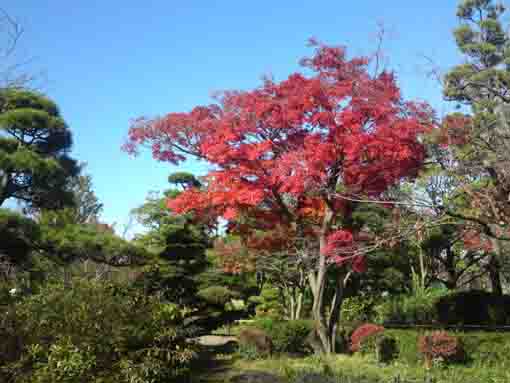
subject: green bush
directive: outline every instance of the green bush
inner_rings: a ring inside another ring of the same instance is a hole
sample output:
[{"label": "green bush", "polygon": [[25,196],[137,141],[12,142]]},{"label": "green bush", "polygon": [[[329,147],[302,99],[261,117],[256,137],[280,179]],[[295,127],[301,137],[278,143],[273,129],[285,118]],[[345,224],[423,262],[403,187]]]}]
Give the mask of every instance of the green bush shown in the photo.
[{"label": "green bush", "polygon": [[239,298],[239,294],[233,291],[232,291],[225,287],[221,286],[211,286],[206,288],[199,291],[197,295],[202,299],[209,304],[223,307],[233,299]]},{"label": "green bush", "polygon": [[251,360],[249,361],[258,360],[264,358],[266,355],[259,352],[256,346],[252,344],[239,344],[237,347],[236,354],[238,358],[245,360]]},{"label": "green bush", "polygon": [[271,318],[277,320],[282,320],[284,316],[284,309],[281,303],[281,300],[278,289],[270,286],[271,285],[266,285],[262,290],[259,295],[250,297],[249,302],[255,305],[255,310],[257,318]]},{"label": "green bush", "polygon": [[436,307],[439,321],[444,324],[485,325],[510,325],[510,295],[502,296],[488,292],[476,291],[457,292],[440,298],[437,302]]},{"label": "green bush", "polygon": [[467,325],[510,325],[510,296],[501,296],[487,292],[479,291],[451,292],[447,293],[443,290],[432,290],[422,294],[410,296],[403,295],[387,299],[375,306],[376,318],[377,322],[382,324],[395,323],[424,324]]},{"label": "green bush", "polygon": [[308,320],[279,321],[266,318],[268,319],[260,319],[254,322],[253,326],[264,330],[272,340],[274,349],[275,352],[286,353],[309,353],[310,349],[306,344],[306,338],[313,328],[313,322]]},{"label": "green bush", "polygon": [[392,323],[427,324],[435,323],[439,320],[436,304],[441,297],[445,296],[446,290],[430,290],[422,294],[412,295],[402,295],[386,299],[374,307],[376,314],[376,321],[381,324]]},{"label": "green bush", "polygon": [[376,314],[374,310],[375,303],[376,299],[372,296],[355,296],[344,299],[342,303],[341,314],[341,318],[342,322],[372,322]]},{"label": "green bush", "polygon": [[383,335],[378,337],[376,341],[376,356],[378,361],[382,363],[388,363],[397,358],[398,354],[398,347],[397,340],[391,336]]},{"label": "green bush", "polygon": [[[454,334],[461,340],[466,354],[470,363],[487,367],[499,365],[504,365],[508,363],[508,355],[510,355],[510,333],[486,332],[455,332]],[[402,330],[386,329],[385,334],[394,338],[397,340],[399,351],[398,359],[404,363],[410,365],[420,365],[422,362],[418,348],[418,340],[419,336],[425,334],[425,331],[408,329]]]},{"label": "green bush", "polygon": [[49,284],[41,288],[39,293],[28,297],[12,306],[9,311],[8,326],[1,326],[0,336],[6,343],[19,346],[14,354],[13,348],[8,348],[9,355],[0,355],[0,370],[4,371],[4,381],[31,383],[72,383],[113,381],[124,382],[166,382],[183,374],[194,356],[194,351],[185,341],[190,334],[182,325],[182,311],[176,305],[163,303],[154,297],[148,297],[117,285],[78,280],[69,287],[59,284]]}]

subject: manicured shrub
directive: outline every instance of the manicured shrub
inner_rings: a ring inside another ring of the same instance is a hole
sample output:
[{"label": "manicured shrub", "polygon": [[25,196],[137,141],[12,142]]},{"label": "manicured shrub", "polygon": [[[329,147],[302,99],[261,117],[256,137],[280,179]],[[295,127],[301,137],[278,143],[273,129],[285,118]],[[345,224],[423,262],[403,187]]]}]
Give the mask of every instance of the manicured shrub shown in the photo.
[{"label": "manicured shrub", "polygon": [[306,339],[313,327],[313,322],[308,320],[280,321],[269,319],[259,320],[254,323],[255,326],[265,330],[272,340],[275,352],[284,353],[309,353],[311,350],[307,344]]},{"label": "manicured shrub", "polygon": [[376,318],[378,323],[385,324],[391,323],[410,324],[433,324],[456,325],[510,325],[510,296],[502,296],[482,291],[467,291],[451,293],[447,293],[443,290],[433,290],[424,294],[413,296],[398,296],[387,299],[375,306]]},{"label": "manicured shrub", "polygon": [[425,361],[428,366],[437,361],[449,363],[450,362],[459,362],[465,360],[465,352],[461,341],[458,337],[451,335],[444,331],[435,331],[428,335],[419,336],[418,345],[419,351],[424,357]]},{"label": "manicured shrub", "polygon": [[441,297],[445,296],[446,291],[438,289],[428,291],[423,294],[413,295],[402,295],[386,299],[374,307],[377,323],[384,324],[388,323],[429,324],[438,322],[438,311],[436,304]]},{"label": "manicured shrub", "polygon": [[[457,332],[455,334],[462,342],[464,350],[469,362],[474,365],[488,367],[507,364],[509,359],[510,351],[510,333],[504,332],[470,332],[465,333]],[[425,335],[422,331],[411,329],[386,329],[384,334],[393,337],[397,339],[399,351],[398,360],[409,365],[417,365],[423,362],[418,346],[418,339],[421,335]]]},{"label": "manicured shrub", "polygon": [[278,289],[268,285],[263,288],[259,295],[250,297],[249,302],[255,305],[255,310],[257,318],[269,318],[277,320],[283,320],[284,316],[284,308],[281,303],[280,295]]},{"label": "manicured shrub", "polygon": [[241,330],[238,337],[239,341],[239,345],[241,352],[251,353],[252,349],[255,349],[258,355],[264,355],[268,356],[272,354],[274,348],[273,343],[271,338],[264,330],[257,328],[250,327]]},{"label": "manicured shrub", "polygon": [[438,314],[438,319],[442,324],[487,325],[510,325],[510,296],[506,295],[502,296],[484,291],[464,291],[447,295],[439,299],[436,304],[436,310]]},{"label": "manicured shrub", "polygon": [[360,326],[352,333],[351,338],[351,344],[350,348],[352,352],[362,351],[367,352],[374,349],[376,340],[375,336],[384,332],[384,327],[373,324],[365,324]]},{"label": "manicured shrub", "polygon": [[275,351],[279,352],[298,353],[307,353],[310,351],[306,345],[305,340],[311,330],[311,325],[310,321],[300,320],[293,321],[282,322],[271,335],[275,346]]},{"label": "manicured shrub", "polygon": [[211,286],[206,288],[199,291],[198,294],[199,297],[209,304],[223,307],[233,299],[238,298],[239,294],[233,291],[232,291],[225,287],[221,286]]}]

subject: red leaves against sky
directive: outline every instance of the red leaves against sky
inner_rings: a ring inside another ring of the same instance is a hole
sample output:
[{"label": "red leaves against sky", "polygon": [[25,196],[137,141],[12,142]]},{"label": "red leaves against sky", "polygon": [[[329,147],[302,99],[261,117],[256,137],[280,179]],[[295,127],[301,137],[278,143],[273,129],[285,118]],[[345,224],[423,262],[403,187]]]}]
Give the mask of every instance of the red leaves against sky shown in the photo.
[{"label": "red leaves against sky", "polygon": [[[326,198],[333,204],[342,204],[323,192],[337,177],[347,191],[375,197],[402,178],[415,176],[425,157],[425,150],[418,137],[430,128],[430,109],[424,104],[403,102],[393,74],[384,72],[375,77],[370,75],[367,69],[368,60],[364,58],[347,59],[343,48],[320,45],[314,42],[316,48],[314,56],[301,61],[302,65],[312,71],[311,77],[296,72],[281,82],[266,79],[260,87],[250,91],[224,92],[215,105],[197,107],[189,113],[172,113],[155,120],[139,119],[133,123],[124,149],[134,153],[139,145],[149,145],[156,159],[177,164],[185,160],[186,155],[196,156],[214,165],[216,170],[208,174],[206,191],[189,190],[167,203],[170,208],[179,213],[191,210],[199,211],[213,207],[217,214],[231,220],[248,209],[263,208],[275,222],[307,214],[314,214],[318,220]],[[282,199],[293,200],[295,204],[286,204]]]}]

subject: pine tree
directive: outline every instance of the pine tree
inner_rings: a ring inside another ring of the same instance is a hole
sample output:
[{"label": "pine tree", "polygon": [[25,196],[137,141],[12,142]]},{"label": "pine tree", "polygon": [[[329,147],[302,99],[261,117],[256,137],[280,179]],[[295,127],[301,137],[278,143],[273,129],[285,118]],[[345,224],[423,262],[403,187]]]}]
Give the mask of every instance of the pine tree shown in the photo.
[{"label": "pine tree", "polygon": [[454,204],[447,209],[449,214],[477,227],[481,235],[490,236],[492,243],[491,251],[493,255],[488,266],[494,291],[501,293],[502,289],[499,274],[500,266],[501,240],[510,238],[509,226],[510,222],[510,159],[507,152],[510,148],[508,116],[507,110],[510,99],[510,40],[501,20],[505,10],[504,6],[491,0],[464,0],[458,6],[457,15],[461,23],[454,33],[458,48],[465,58],[464,63],[457,65],[445,76],[444,93],[446,99],[457,103],[459,109],[463,106],[469,108],[471,113],[467,115],[456,113],[447,117],[443,125],[442,144],[448,144],[452,162],[448,172],[455,179],[458,186],[450,199]]},{"label": "pine tree", "polygon": [[31,208],[57,208],[73,204],[73,194],[68,188],[69,178],[78,175],[79,168],[75,160],[69,157],[68,153],[72,145],[72,137],[71,132],[62,118],[56,104],[41,94],[29,91],[17,89],[0,89],[0,207],[7,199],[12,198],[22,202]]}]

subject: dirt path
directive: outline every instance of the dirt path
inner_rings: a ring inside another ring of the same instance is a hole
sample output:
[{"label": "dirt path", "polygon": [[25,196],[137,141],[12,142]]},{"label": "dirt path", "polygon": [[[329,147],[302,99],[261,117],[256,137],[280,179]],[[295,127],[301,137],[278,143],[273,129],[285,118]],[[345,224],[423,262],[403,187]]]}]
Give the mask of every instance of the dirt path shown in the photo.
[{"label": "dirt path", "polygon": [[196,340],[200,348],[199,357],[192,367],[192,383],[223,383],[228,382],[230,377],[233,372],[232,366],[233,366],[232,354],[235,348],[236,337],[230,336],[206,335],[194,339]]}]

